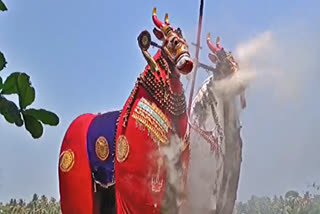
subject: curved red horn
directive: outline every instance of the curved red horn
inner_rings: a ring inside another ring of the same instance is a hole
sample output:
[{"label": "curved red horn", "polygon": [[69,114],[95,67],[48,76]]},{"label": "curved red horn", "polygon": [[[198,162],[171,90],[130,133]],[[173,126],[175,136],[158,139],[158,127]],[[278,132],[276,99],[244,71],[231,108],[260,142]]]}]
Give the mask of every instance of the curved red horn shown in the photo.
[{"label": "curved red horn", "polygon": [[218,51],[219,49],[209,40],[207,40],[207,44],[211,51],[214,52]]},{"label": "curved red horn", "polygon": [[207,44],[211,51],[214,52],[218,51],[222,49],[222,47],[220,43],[220,37],[217,37],[216,41],[216,45],[215,45],[211,42],[210,33],[208,33],[207,36]]},{"label": "curved red horn", "polygon": [[157,18],[156,12],[156,8],[154,8],[153,11],[152,18],[154,23],[158,28],[163,29],[161,28],[165,25]]},{"label": "curved red horn", "polygon": [[211,42],[210,33],[208,33],[207,38],[207,44],[211,51],[214,52],[218,51],[220,49],[218,48]]}]

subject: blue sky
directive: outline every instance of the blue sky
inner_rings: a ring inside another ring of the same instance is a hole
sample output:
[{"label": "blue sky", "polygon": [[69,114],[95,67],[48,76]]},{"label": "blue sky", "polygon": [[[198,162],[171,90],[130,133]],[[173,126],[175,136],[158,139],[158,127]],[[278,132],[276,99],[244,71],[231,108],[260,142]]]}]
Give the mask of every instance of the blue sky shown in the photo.
[{"label": "blue sky", "polygon": [[[66,129],[74,118],[85,112],[99,112],[121,108],[128,96],[139,74],[145,66],[145,62],[138,48],[136,37],[144,29],[151,31],[153,27],[151,16],[153,6],[157,7],[159,17],[164,18],[165,11],[169,13],[169,19],[174,26],[181,27],[188,42],[195,42],[199,2],[192,0],[104,1],[61,0],[51,1],[30,1],[6,0],[8,12],[0,14],[0,49],[6,56],[8,62],[7,69],[1,72],[2,78],[15,71],[28,72],[37,92],[34,107],[42,107],[57,112],[61,120],[59,127],[46,127],[44,135],[40,140],[33,140],[24,129],[8,125],[0,118],[1,149],[0,154],[0,201],[8,201],[11,197],[30,199],[33,193],[44,194],[58,198],[58,182],[57,169],[60,145]],[[279,96],[279,92],[270,84],[260,88],[257,83],[248,90],[248,107],[242,116],[244,145],[239,194],[239,200],[247,200],[252,194],[263,195],[281,194],[290,189],[304,190],[310,182],[320,181],[319,160],[319,124],[320,120],[319,109],[320,87],[317,81],[320,77],[316,63],[309,59],[319,59],[318,45],[320,16],[318,12],[320,5],[319,1],[278,1],[274,0],[264,1],[205,1],[202,44],[205,40],[205,34],[210,31],[213,36],[220,35],[226,48],[232,50],[241,42],[252,38],[256,35],[267,30],[273,31],[289,52],[281,56],[284,65],[294,68],[291,63],[298,63],[298,69],[288,75],[297,76],[299,88],[297,94],[291,93],[289,97]],[[207,55],[208,49],[204,46],[200,54],[201,60],[208,63]],[[287,58],[286,54],[300,52],[301,58]],[[199,78],[199,82],[206,76],[202,73]],[[311,58],[302,56],[312,53]],[[190,51],[194,55],[194,47]]]}]

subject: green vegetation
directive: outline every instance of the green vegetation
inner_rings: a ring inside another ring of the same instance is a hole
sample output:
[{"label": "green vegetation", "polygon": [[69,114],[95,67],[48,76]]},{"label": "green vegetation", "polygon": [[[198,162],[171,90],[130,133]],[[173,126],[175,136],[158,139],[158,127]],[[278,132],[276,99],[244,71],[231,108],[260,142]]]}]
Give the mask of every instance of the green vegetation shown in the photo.
[{"label": "green vegetation", "polygon": [[0,201],[0,213],[3,214],[61,214],[59,202],[57,202],[55,198],[51,198],[50,200],[44,195],[43,195],[39,198],[37,194],[33,194],[33,198],[30,202],[26,203],[23,199],[15,200],[17,199],[11,199],[9,203],[3,204]]},{"label": "green vegetation", "polygon": [[[320,195],[312,194],[307,192],[301,197],[298,192],[294,191],[289,191],[283,196],[274,196],[272,199],[268,197],[260,197],[252,196],[251,199],[244,203],[243,202],[237,203],[235,210],[235,214],[320,214]],[[22,199],[12,199],[7,203],[0,203],[0,214],[61,214],[60,207],[60,203],[54,198],[49,199],[43,195],[39,198],[38,194],[34,194],[32,200],[27,203]]]},{"label": "green vegetation", "polygon": [[241,202],[236,205],[236,214],[320,214],[320,195],[313,195],[309,193],[311,192],[307,192],[301,197],[298,192],[294,191],[290,191],[285,194],[284,198],[283,196],[278,197],[274,195],[273,199],[266,197],[260,197],[252,196],[251,199],[244,203]]},{"label": "green vegetation", "polygon": [[[43,133],[43,125],[57,126],[59,124],[59,120],[58,116],[54,113],[50,111],[44,109],[40,109],[26,108],[34,102],[35,98],[35,90],[30,81],[30,77],[26,73],[14,72],[7,77],[5,81],[3,81],[0,75],[0,113],[5,119],[9,123],[14,124],[19,127],[24,125],[26,129],[31,135],[32,137],[36,139],[41,137]],[[5,68],[7,63],[4,55],[0,50],[0,72]],[[8,95],[18,95],[18,105],[14,102],[8,99]],[[0,11],[6,11],[7,9],[4,3],[0,0]]]}]

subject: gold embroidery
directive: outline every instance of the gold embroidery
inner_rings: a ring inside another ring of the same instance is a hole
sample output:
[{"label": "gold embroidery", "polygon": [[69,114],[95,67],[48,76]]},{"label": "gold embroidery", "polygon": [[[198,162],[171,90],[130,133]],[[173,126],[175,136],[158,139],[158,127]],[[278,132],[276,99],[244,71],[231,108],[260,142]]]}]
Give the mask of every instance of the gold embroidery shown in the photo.
[{"label": "gold embroidery", "polygon": [[124,135],[120,135],[117,142],[117,158],[118,162],[122,162],[125,161],[129,153],[129,144],[125,136]]},{"label": "gold embroidery", "polygon": [[106,138],[102,136],[101,136],[96,140],[95,147],[95,152],[97,157],[102,161],[104,161],[108,158],[109,154],[109,147],[108,142]]},{"label": "gold embroidery", "polygon": [[141,124],[146,127],[151,134],[154,139],[154,141],[160,142],[166,144],[168,143],[168,137],[169,129],[171,129],[171,125],[169,121],[162,111],[153,103],[151,105],[146,99],[142,98],[134,110],[132,116],[135,120]]},{"label": "gold embroidery", "polygon": [[74,156],[75,157],[74,153],[70,148],[69,150],[63,151],[60,156],[60,170],[64,172],[67,172],[71,170],[73,166],[75,161],[75,160]]}]

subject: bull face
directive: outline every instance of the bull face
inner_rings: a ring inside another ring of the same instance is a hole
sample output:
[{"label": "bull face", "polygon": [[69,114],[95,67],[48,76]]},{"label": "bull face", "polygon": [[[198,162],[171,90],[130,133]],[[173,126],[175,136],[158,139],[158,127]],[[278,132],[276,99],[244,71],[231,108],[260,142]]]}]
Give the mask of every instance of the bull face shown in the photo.
[{"label": "bull face", "polygon": [[231,53],[232,52],[226,52],[222,47],[220,43],[220,39],[218,36],[216,40],[216,45],[215,45],[211,42],[210,33],[208,33],[207,40],[207,44],[212,53],[209,53],[209,58],[215,65],[216,63],[217,68],[220,73],[221,76],[224,77],[229,76],[229,75],[234,73],[239,70],[239,68],[238,64],[235,60]]},{"label": "bull face", "polygon": [[157,28],[154,28],[153,31],[155,35],[159,40],[163,41],[162,48],[166,53],[171,62],[173,63],[178,71],[183,74],[187,74],[192,71],[193,67],[193,62],[190,56],[187,43],[183,37],[180,28],[175,29],[169,24],[168,17],[167,13],[165,17],[165,22],[163,23],[157,18],[156,13],[156,9],[154,8],[152,17],[155,24]]}]

